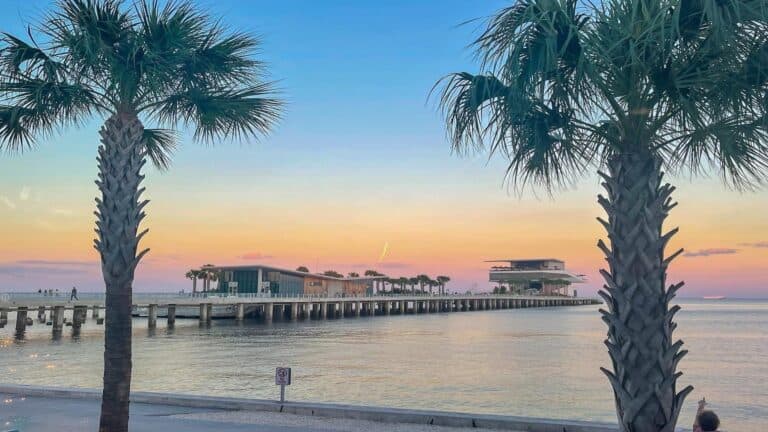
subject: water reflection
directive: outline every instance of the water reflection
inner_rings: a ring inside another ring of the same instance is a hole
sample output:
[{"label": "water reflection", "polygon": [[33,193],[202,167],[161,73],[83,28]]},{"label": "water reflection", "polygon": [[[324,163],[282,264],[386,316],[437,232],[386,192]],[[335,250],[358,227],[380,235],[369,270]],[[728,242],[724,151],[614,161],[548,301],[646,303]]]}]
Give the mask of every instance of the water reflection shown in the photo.
[{"label": "water reflection", "polygon": [[[200,326],[197,320],[178,319],[174,326],[158,319],[156,330],[148,331],[146,318],[134,320],[134,388],[139,391],[161,391],[264,398],[275,398],[274,366],[292,366],[295,377],[290,394],[298,400],[306,400],[549,417],[559,417],[615,421],[610,386],[597,367],[610,364],[603,343],[606,330],[595,307],[576,307],[382,317],[364,319],[281,321],[265,324],[252,321],[215,320]],[[716,405],[712,407],[729,420],[727,430],[759,430],[757,420],[768,418],[768,403],[761,377],[768,376],[768,365],[762,360],[768,356],[768,303],[737,305],[722,302],[719,306],[687,304],[679,315],[679,335],[691,353],[683,360],[681,384],[694,384],[698,389],[684,408],[680,424],[690,424],[697,398],[704,395]],[[12,342],[10,328],[0,332],[0,382],[91,387],[102,385],[103,328],[89,319],[71,345],[51,337],[51,326],[28,327],[23,344]]]}]

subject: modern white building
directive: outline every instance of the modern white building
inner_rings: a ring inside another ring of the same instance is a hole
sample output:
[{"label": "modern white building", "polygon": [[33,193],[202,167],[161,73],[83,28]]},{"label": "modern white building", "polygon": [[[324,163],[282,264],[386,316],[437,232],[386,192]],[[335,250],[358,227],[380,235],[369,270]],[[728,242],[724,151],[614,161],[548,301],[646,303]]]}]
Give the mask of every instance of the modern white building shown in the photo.
[{"label": "modern white building", "polygon": [[[585,282],[583,275],[578,275],[566,270],[564,261],[551,258],[543,259],[506,259],[485,261],[493,264],[489,271],[489,281],[498,284],[498,287],[513,293],[528,294],[537,294],[550,296],[555,295],[570,296],[569,288],[572,284]],[[576,293],[574,289],[573,293],[574,297]]]}]

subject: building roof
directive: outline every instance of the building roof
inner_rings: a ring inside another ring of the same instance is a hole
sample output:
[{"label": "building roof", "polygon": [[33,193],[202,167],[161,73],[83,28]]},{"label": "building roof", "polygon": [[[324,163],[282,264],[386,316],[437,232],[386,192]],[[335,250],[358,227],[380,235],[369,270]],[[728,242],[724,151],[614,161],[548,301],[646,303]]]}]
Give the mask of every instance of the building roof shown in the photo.
[{"label": "building roof", "polygon": [[509,259],[487,260],[483,262],[490,263],[504,263],[508,262],[525,263],[530,263],[545,262],[552,261],[562,263],[564,264],[564,261],[562,260],[551,258],[539,258],[535,259]]},{"label": "building roof", "polygon": [[385,278],[387,276],[364,276],[353,278],[345,277],[339,278],[322,274],[304,272],[272,266],[260,264],[252,264],[248,265],[218,266],[204,267],[210,269],[224,271],[255,271],[259,269],[278,272],[296,276],[311,277],[328,280],[347,281],[360,281]]}]

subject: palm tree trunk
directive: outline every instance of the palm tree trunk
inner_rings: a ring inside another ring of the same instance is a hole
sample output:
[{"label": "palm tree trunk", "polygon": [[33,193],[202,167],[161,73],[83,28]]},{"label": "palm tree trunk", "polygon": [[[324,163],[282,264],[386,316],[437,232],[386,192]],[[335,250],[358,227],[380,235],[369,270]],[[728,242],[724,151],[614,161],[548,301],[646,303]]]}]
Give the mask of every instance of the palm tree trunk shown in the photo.
[{"label": "palm tree trunk", "polygon": [[610,242],[610,250],[601,240],[597,244],[605,254],[610,271],[600,270],[606,282],[601,293],[609,310],[600,310],[608,327],[607,345],[614,371],[602,370],[608,377],[614,391],[618,419],[622,432],[673,432],[685,397],[693,389],[690,385],[677,394],[676,381],[680,374],[675,371],[678,363],[687,351],[681,349],[682,341],[673,342],[674,316],[679,309],[677,305],[670,308],[669,303],[683,282],[666,287],[666,271],[669,264],[682,250],[664,259],[664,248],[677,229],[662,235],[663,223],[669,212],[676,204],[670,199],[674,188],[668,184],[662,184],[661,160],[650,154],[631,153],[614,156],[608,160],[609,174],[601,174],[608,197],[599,196],[598,200],[608,215],[608,222],[599,219],[607,231]]},{"label": "palm tree trunk", "polygon": [[196,276],[192,279],[193,281],[193,297],[196,292],[197,277]]},{"label": "palm tree trunk", "polygon": [[99,432],[124,432],[128,430],[130,388],[132,365],[131,337],[132,327],[131,317],[132,287],[135,269],[140,259],[148,250],[143,251],[137,255],[139,241],[146,231],[138,234],[139,225],[145,215],[143,209],[147,202],[140,199],[143,189],[138,189],[142,180],[141,170],[145,162],[145,156],[142,139],[144,128],[134,113],[112,115],[105,123],[100,132],[102,144],[98,152],[99,178],[96,182],[101,192],[101,199],[97,199],[97,236],[95,247],[101,255],[102,271],[106,287],[104,374],[103,392]]}]

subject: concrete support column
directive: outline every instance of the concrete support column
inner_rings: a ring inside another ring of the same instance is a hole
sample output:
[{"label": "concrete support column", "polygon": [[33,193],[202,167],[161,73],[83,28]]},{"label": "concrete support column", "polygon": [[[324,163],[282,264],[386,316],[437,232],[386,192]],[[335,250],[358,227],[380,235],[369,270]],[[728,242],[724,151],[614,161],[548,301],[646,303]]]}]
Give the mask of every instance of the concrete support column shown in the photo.
[{"label": "concrete support column", "polygon": [[38,308],[38,312],[37,316],[38,322],[43,323],[47,322],[46,321],[46,310],[45,306],[39,306]]},{"label": "concrete support column", "polygon": [[100,308],[98,305],[94,305],[92,308],[92,318],[95,319],[99,319],[100,317]]},{"label": "concrete support column", "polygon": [[167,307],[167,323],[169,327],[174,325],[175,324],[176,316],[176,305],[174,304],[169,304]]},{"label": "concrete support column", "polygon": [[20,306],[17,308],[16,327],[16,333],[22,333],[26,330],[27,315],[28,311],[26,306]]},{"label": "concrete support column", "polygon": [[199,306],[199,320],[200,324],[208,322],[208,309],[206,304],[202,303]]},{"label": "concrete support column", "polygon": [[235,317],[236,321],[243,321],[244,317],[245,305],[241,303],[239,303],[235,305]]},{"label": "concrete support column", "polygon": [[342,301],[337,304],[338,317],[341,319],[344,318],[345,312],[345,303]]},{"label": "concrete support column", "polygon": [[74,306],[73,309],[72,322],[72,326],[75,330],[81,326],[80,317],[80,309],[78,306]]},{"label": "concrete support column", "polygon": [[327,317],[327,302],[321,302],[320,305],[320,311],[319,318],[322,319],[326,319]]},{"label": "concrete support column", "polygon": [[294,302],[289,306],[291,307],[290,314],[290,319],[296,321],[294,320],[298,320],[299,316],[299,304]]},{"label": "concrete support column", "polygon": [[85,323],[87,316],[87,306],[75,306],[73,312],[73,328],[78,329]]},{"label": "concrete support column", "polygon": [[64,315],[64,306],[54,306],[52,314],[52,318],[53,332],[58,332],[62,331],[63,327]]},{"label": "concrete support column", "polygon": [[156,328],[157,319],[157,315],[158,305],[154,304],[150,304],[148,307],[148,329],[152,329]]},{"label": "concrete support column", "polygon": [[384,314],[386,315],[390,315],[391,313],[391,302],[389,301],[385,301],[384,304]]},{"label": "concrete support column", "polygon": [[274,309],[274,304],[272,303],[265,303],[264,305],[263,303],[264,316],[264,320],[267,322],[271,322],[273,321]]},{"label": "concrete support column", "polygon": [[207,311],[207,320],[209,323],[212,319],[213,311],[213,306],[211,303],[207,303],[206,305]]},{"label": "concrete support column", "polygon": [[4,308],[0,308],[0,328],[2,328],[7,324],[8,320],[8,309]]},{"label": "concrete support column", "polygon": [[361,316],[362,302],[358,301],[356,302],[354,302],[355,313],[355,317],[359,317],[358,318]]},{"label": "concrete support column", "polygon": [[369,303],[369,316],[375,316],[376,312],[376,302],[374,301],[370,302]]},{"label": "concrete support column", "polygon": [[401,299],[398,303],[399,303],[399,308],[401,316],[406,314],[406,309],[407,303],[406,301]]}]

